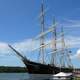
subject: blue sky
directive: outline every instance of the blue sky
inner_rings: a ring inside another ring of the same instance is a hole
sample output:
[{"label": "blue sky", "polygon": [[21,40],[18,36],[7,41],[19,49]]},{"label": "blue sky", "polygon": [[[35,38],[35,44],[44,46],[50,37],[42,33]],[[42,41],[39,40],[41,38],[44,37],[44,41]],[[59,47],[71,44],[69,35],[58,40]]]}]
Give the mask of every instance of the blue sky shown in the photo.
[{"label": "blue sky", "polygon": [[[3,66],[9,65],[10,66],[24,66],[24,64],[20,61],[19,57],[18,59],[15,55],[9,55],[6,53],[11,53],[10,51],[5,48],[7,48],[6,44],[9,43],[13,45],[13,46],[16,45],[18,50],[26,54],[25,52],[29,50],[30,50],[30,45],[32,37],[33,38],[38,34],[40,33],[40,25],[39,18],[40,12],[41,0],[0,0],[0,49],[1,47],[0,51],[1,55],[0,56],[0,65]],[[79,60],[80,57],[77,57],[77,55],[80,56],[79,54],[80,44],[80,0],[45,0],[45,4],[46,22],[46,26],[50,25],[52,24],[53,16],[55,16],[57,22],[62,25],[64,26],[65,35],[66,39],[70,42],[70,47],[73,53],[72,56],[73,56],[72,61],[75,66],[76,67],[80,67]],[[27,55],[30,56],[30,54]],[[77,52],[78,50],[78,54]]]}]

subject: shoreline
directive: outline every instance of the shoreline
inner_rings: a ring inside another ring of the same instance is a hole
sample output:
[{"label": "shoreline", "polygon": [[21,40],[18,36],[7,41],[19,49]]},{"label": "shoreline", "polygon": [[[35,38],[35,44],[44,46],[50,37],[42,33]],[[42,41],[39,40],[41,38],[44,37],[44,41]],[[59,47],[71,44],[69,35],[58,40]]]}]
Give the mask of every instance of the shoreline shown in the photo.
[{"label": "shoreline", "polygon": [[14,72],[19,73],[26,73],[27,72],[27,68],[25,67],[16,67],[4,66],[0,66],[0,73],[16,73]]}]

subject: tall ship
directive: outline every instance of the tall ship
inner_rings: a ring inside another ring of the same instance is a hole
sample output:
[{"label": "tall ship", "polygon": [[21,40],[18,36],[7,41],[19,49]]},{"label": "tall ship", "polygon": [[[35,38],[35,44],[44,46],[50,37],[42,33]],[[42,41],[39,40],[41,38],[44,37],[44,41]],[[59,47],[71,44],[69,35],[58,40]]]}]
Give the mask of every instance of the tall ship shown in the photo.
[{"label": "tall ship", "polygon": [[[25,65],[28,71],[28,73],[33,74],[56,74],[60,72],[71,72],[69,73],[73,72],[73,67],[71,63],[71,61],[69,55],[71,51],[68,50],[66,46],[64,36],[64,31],[62,26],[61,29],[60,38],[61,42],[59,43],[58,44],[57,35],[59,35],[57,32],[57,27],[56,29],[57,25],[57,24],[54,18],[53,23],[51,27],[48,28],[50,29],[45,30],[45,21],[44,17],[45,18],[44,3],[42,0],[41,9],[40,19],[41,23],[41,31],[39,35],[35,38],[33,39],[38,39],[40,42],[40,47],[38,48],[39,52],[39,61],[37,62],[30,60],[25,56],[24,56],[18,51],[10,45],[8,45],[21,59]],[[49,39],[49,42],[45,40],[47,35],[50,33],[52,37],[52,38]],[[45,57],[46,59],[46,53],[48,57],[47,61],[46,61]],[[49,45],[52,45],[52,47],[49,47]],[[38,54],[37,52],[34,54]],[[59,44],[58,46],[56,45]],[[47,42],[49,43],[46,43]]]}]

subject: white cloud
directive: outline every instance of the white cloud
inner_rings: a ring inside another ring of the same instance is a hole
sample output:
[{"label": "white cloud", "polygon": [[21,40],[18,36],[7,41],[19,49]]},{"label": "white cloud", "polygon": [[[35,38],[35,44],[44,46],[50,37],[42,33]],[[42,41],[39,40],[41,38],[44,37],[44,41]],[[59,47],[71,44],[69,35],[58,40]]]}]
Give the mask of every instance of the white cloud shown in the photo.
[{"label": "white cloud", "polygon": [[68,45],[69,43],[69,47],[72,48],[80,48],[80,37],[72,36],[67,36],[65,40]]},{"label": "white cloud", "polygon": [[64,25],[62,26],[69,28],[73,28],[76,27],[74,28],[79,27],[80,29],[80,20],[76,20],[66,19],[62,19],[65,21],[60,25]]},{"label": "white cloud", "polygon": [[27,39],[29,40],[25,40],[20,42],[13,43],[13,45],[17,50],[24,51],[30,51],[32,48],[34,44],[34,42],[32,42],[32,39]]},{"label": "white cloud", "polygon": [[0,54],[2,54],[9,53],[9,49],[7,43],[1,42],[0,43]]},{"label": "white cloud", "polygon": [[[38,40],[34,41],[31,39],[26,39],[28,40],[24,40],[20,42],[18,42],[11,44],[11,45],[19,51],[24,53],[27,52],[32,51],[34,49],[39,48],[39,41]],[[78,37],[71,36],[67,36],[65,40],[65,41],[67,44],[66,45],[70,47],[68,48],[80,48],[80,38]],[[8,47],[7,43],[1,42],[0,43],[0,53],[3,53],[1,54],[6,53],[4,54],[9,53],[13,51]],[[48,42],[50,42],[50,40],[45,41]],[[49,45],[51,48],[52,44],[51,43],[51,46]],[[57,45],[60,46],[60,45],[61,44]],[[48,46],[48,48],[49,48],[49,47]]]},{"label": "white cloud", "polygon": [[71,55],[71,59],[79,59],[80,61],[80,49],[78,49],[76,53],[76,55],[75,53],[72,57]]},{"label": "white cloud", "polygon": [[80,59],[80,48],[77,52],[76,57]]},{"label": "white cloud", "polygon": [[[24,53],[27,52],[25,53],[32,51],[32,49],[34,49],[38,48],[39,44],[39,41],[38,40],[34,41],[31,39],[26,39],[28,40],[24,40],[20,42],[16,42],[9,45],[11,45],[17,50],[22,53]],[[11,54],[13,51],[8,47],[8,43],[2,42],[0,42],[0,54],[2,55]]]}]

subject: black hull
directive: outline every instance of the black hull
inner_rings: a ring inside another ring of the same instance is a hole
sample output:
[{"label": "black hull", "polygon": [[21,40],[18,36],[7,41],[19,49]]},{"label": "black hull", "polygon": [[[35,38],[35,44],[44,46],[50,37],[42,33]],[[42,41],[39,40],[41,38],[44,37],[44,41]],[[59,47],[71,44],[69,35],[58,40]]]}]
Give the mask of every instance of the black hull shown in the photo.
[{"label": "black hull", "polygon": [[28,62],[24,61],[26,66],[28,70],[28,73],[33,74],[56,74],[60,72],[70,72],[70,73],[74,70],[71,68],[62,68],[58,67],[45,64],[38,63],[30,61],[26,61]]}]

